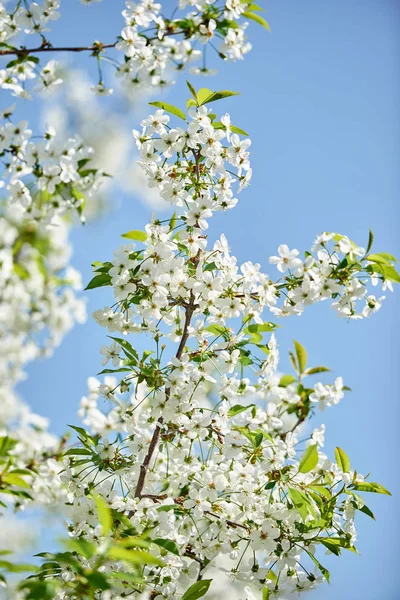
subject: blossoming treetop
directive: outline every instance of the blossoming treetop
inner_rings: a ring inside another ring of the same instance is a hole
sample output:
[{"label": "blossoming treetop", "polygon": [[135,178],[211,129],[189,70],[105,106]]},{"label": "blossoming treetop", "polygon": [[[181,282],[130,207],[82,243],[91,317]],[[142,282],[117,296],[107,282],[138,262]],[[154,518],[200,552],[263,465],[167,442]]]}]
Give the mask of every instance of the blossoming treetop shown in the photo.
[{"label": "blossoming treetop", "polygon": [[[342,317],[362,320],[378,310],[385,298],[371,292],[378,284],[385,291],[400,280],[392,254],[372,251],[372,232],[364,249],[341,233],[323,232],[303,255],[282,243],[270,262],[279,273],[271,276],[250,260],[239,266],[223,233],[213,244],[207,237],[208,224],[215,211],[226,211],[236,206],[238,194],[252,182],[248,134],[216,109],[236,92],[194,88],[188,81],[189,96],[185,110],[161,101],[151,103],[156,110],[133,133],[146,179],[174,209],[167,220],[152,219],[144,231],[133,229],[122,235],[127,241],[109,261],[93,263],[94,276],[86,288],[110,287],[114,296],[109,306],[94,312],[94,319],[109,332],[110,343],[101,347],[104,368],[99,379],[89,378],[89,394],[81,400],[76,444],[39,436],[29,441],[5,428],[0,437],[0,502],[19,509],[33,503],[62,505],[66,515],[68,538],[62,552],[42,552],[39,568],[0,560],[1,580],[8,586],[11,572],[29,570],[33,573],[10,591],[17,599],[188,600],[217,597],[216,583],[223,575],[242,600],[277,598],[309,591],[330,578],[320,550],[339,555],[345,551],[356,552],[355,517],[359,512],[374,519],[362,493],[390,494],[384,487],[357,472],[345,451],[338,446],[332,459],[324,453],[324,425],[308,434],[303,425],[318,411],[339,403],[348,389],[339,376],[328,384],[317,380],[329,368],[309,365],[306,349],[297,340],[290,351],[293,373],[280,373],[275,320],[301,314],[310,305],[324,301]],[[54,228],[72,211],[82,212],[84,198],[95,192],[105,175],[90,166],[91,151],[77,138],[59,142],[51,131],[36,146],[26,123],[13,125],[9,109],[1,133],[8,200],[0,225],[4,233],[0,274],[7,292],[1,302],[11,308],[15,289],[25,301],[19,341],[31,340],[35,356],[44,330],[64,307],[71,322],[82,315],[70,288],[79,286],[76,274],[65,268],[67,260]],[[115,45],[125,53],[125,65],[117,69],[128,81],[162,84],[166,58],[196,52],[185,43],[193,37],[204,44],[218,34],[228,47],[231,37],[243,54],[243,30],[232,24],[242,17],[260,21],[257,5],[229,0],[220,9],[214,2],[181,2],[195,7],[183,20],[160,18],[160,7],[152,2],[127,3],[125,28]],[[19,96],[37,54],[55,50],[44,36],[40,48],[14,47],[8,42],[20,26],[38,33],[55,14],[59,2],[49,1],[43,6],[18,2],[10,14],[1,5],[3,54],[17,56],[4,76],[3,85]],[[6,363],[16,380],[26,359],[18,353],[7,352]],[[3,329],[12,340],[19,323],[7,316]],[[75,51],[89,50],[99,62],[106,46],[99,43]],[[148,342],[149,349],[139,355],[134,341],[140,333]],[[40,306],[37,322],[27,317]],[[99,91],[106,92],[100,68]]]}]

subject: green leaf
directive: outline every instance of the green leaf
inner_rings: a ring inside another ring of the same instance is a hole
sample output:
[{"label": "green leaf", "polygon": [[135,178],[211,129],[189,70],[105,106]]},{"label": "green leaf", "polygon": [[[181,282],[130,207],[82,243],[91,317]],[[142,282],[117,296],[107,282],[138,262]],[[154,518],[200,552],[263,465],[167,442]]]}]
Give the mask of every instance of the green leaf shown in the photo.
[{"label": "green leaf", "polygon": [[88,559],[96,554],[97,549],[95,544],[87,540],[75,538],[70,538],[67,545],[70,550],[76,552],[80,555]]},{"label": "green leaf", "polygon": [[30,276],[28,271],[21,265],[17,263],[14,263],[13,268],[14,273],[17,275],[22,279],[28,279]]},{"label": "green leaf", "polygon": [[150,547],[151,541],[149,540],[133,536],[129,536],[127,537],[122,538],[118,541],[118,545],[125,548],[130,548],[135,547],[144,548],[146,549]]},{"label": "green leaf", "polygon": [[16,474],[11,473],[7,473],[3,475],[2,475],[1,479],[2,481],[11,485],[15,485],[19,487],[30,488],[30,486],[23,478]]},{"label": "green leaf", "polygon": [[210,97],[213,93],[213,91],[207,88],[202,88],[198,90],[197,95],[197,100],[200,105]]},{"label": "green leaf", "polygon": [[[232,125],[231,124],[230,129],[232,133],[235,133],[240,135],[249,136],[249,135],[246,131],[236,126]],[[217,121],[212,124],[215,130],[216,129],[222,129],[226,130],[226,126],[221,122]]]},{"label": "green leaf", "polygon": [[316,492],[328,500],[332,499],[331,498],[331,494],[329,490],[322,485],[309,485],[308,488]]},{"label": "green leaf", "polygon": [[314,469],[318,462],[318,448],[317,444],[313,444],[308,447],[301,460],[299,466],[299,473],[307,473]]},{"label": "green leaf", "polygon": [[154,564],[162,567],[164,563],[159,559],[148,552],[140,550],[136,550],[128,549],[115,545],[108,548],[107,555],[111,558],[121,560],[137,565]]},{"label": "green leaf", "polygon": [[314,515],[314,508],[311,502],[305,493],[300,491],[293,488],[288,488],[288,494],[290,499],[295,507],[298,511],[304,521],[309,513]]},{"label": "green leaf", "polygon": [[304,375],[310,375],[319,373],[324,372],[329,372],[330,370],[330,369],[324,366],[316,366],[318,367],[309,368],[304,371]]},{"label": "green leaf", "polygon": [[85,438],[91,438],[90,434],[83,428],[81,427],[70,425],[67,426],[71,428],[74,430],[80,435]]},{"label": "green leaf", "polygon": [[340,470],[344,473],[349,473],[350,471],[350,461],[347,455],[340,447],[336,447],[335,450],[335,456],[336,462]]},{"label": "green leaf", "polygon": [[169,228],[171,232],[175,227],[176,226],[177,218],[176,211],[175,211],[172,216],[169,222]]},{"label": "green leaf", "polygon": [[246,406],[240,405],[235,405],[231,408],[229,409],[228,413],[228,417],[232,417],[245,411],[255,406],[254,404],[251,404]]},{"label": "green leaf", "polygon": [[280,380],[279,385],[281,387],[286,387],[296,381],[296,378],[293,376],[289,374],[285,375],[283,375]]},{"label": "green leaf", "polygon": [[200,580],[195,583],[191,586],[187,590],[182,597],[181,600],[196,600],[204,596],[207,592],[213,580]]},{"label": "green leaf", "polygon": [[308,552],[307,553],[311,559],[313,561],[324,576],[327,582],[330,583],[330,574],[328,570],[324,567],[321,564],[312,553]]},{"label": "green leaf", "polygon": [[381,485],[377,483],[373,482],[368,482],[364,481],[366,482],[357,482],[353,485],[353,489],[360,491],[376,493],[387,495],[391,496],[392,494],[385,488]]},{"label": "green leaf", "polygon": [[365,253],[367,256],[372,247],[374,239],[374,237],[373,233],[371,229],[369,229],[369,235],[367,248]]},{"label": "green leaf", "polygon": [[270,592],[268,588],[266,587],[264,587],[262,591],[262,600],[269,600],[270,594]]},{"label": "green leaf", "polygon": [[0,438],[0,456],[5,456],[13,449],[14,449],[18,442],[15,440],[7,436],[3,436],[1,437]]},{"label": "green leaf", "polygon": [[90,450],[83,448],[71,448],[64,453],[64,456],[84,455],[89,455],[93,454],[90,452]]},{"label": "green leaf", "polygon": [[132,230],[128,232],[123,234],[122,235],[121,237],[132,240],[141,241],[139,242],[144,242],[146,241],[148,237],[147,233],[144,232],[139,230]]},{"label": "green leaf", "polygon": [[268,22],[263,18],[259,15],[255,13],[250,11],[247,11],[241,14],[245,18],[251,19],[259,24],[269,31],[271,31]]},{"label": "green leaf", "polygon": [[392,255],[384,252],[382,253],[371,254],[366,256],[366,260],[372,262],[386,264],[390,264],[393,262],[397,262],[397,259]]},{"label": "green leaf", "polygon": [[97,571],[85,575],[86,580],[88,581],[91,586],[97,589],[102,590],[107,590],[111,587],[106,578],[103,574]]},{"label": "green leaf", "polygon": [[186,80],[187,87],[188,87],[196,102],[196,104],[198,104],[197,99],[197,94],[195,89],[192,84],[188,81]]},{"label": "green leaf", "polygon": [[229,97],[234,96],[239,94],[239,93],[227,90],[221,90],[223,91],[219,91],[211,93],[207,98],[200,103],[199,101],[200,106]]},{"label": "green leaf", "polygon": [[264,12],[264,9],[259,6],[259,5],[252,3],[247,6],[248,10],[253,11],[257,11]]},{"label": "green leaf", "polygon": [[255,333],[268,332],[272,332],[279,326],[271,322],[265,322],[261,324],[252,324],[248,326],[245,330],[246,333]]},{"label": "green leaf", "polygon": [[97,510],[99,518],[100,523],[102,527],[103,536],[106,536],[112,528],[112,518],[110,509],[108,505],[105,501],[100,495],[96,494],[92,494]]},{"label": "green leaf", "polygon": [[362,512],[374,520],[376,520],[376,519],[372,511],[365,505],[363,507],[359,509]]},{"label": "green leaf", "polygon": [[340,554],[340,549],[343,548],[351,551],[357,553],[356,549],[350,542],[348,538],[332,537],[318,537],[314,540],[324,545],[328,549],[335,554],[338,555]]},{"label": "green leaf", "polygon": [[384,279],[398,283],[400,283],[400,275],[393,266],[388,266],[384,265],[382,268],[383,274]]},{"label": "green leaf", "polygon": [[89,283],[86,287],[85,290],[95,289],[96,288],[111,285],[111,276],[106,273],[102,273],[100,274],[95,276]]},{"label": "green leaf", "polygon": [[295,340],[294,339],[295,353],[296,351],[297,362],[299,370],[300,373],[304,373],[307,363],[307,353],[305,349],[300,343]]},{"label": "green leaf", "polygon": [[180,555],[178,546],[177,545],[174,541],[167,539],[155,538],[157,539],[152,539],[152,542],[170,552],[178,556]]},{"label": "green leaf", "polygon": [[249,134],[244,130],[232,124],[230,128],[232,133],[234,133],[245,136],[249,136]]},{"label": "green leaf", "polygon": [[128,572],[121,572],[115,571],[111,573],[108,576],[125,582],[137,584],[143,582],[143,580],[139,577],[138,576]]},{"label": "green leaf", "polygon": [[222,335],[226,332],[226,328],[215,324],[213,324],[206,327],[205,330],[215,335]]},{"label": "green leaf", "polygon": [[193,98],[189,98],[186,103],[186,108],[188,109],[192,107],[197,107],[197,102]]},{"label": "green leaf", "polygon": [[19,588],[29,590],[29,594],[23,597],[27,600],[52,600],[55,596],[56,592],[56,588],[54,583],[45,581],[26,581],[21,584]]},{"label": "green leaf", "polygon": [[155,102],[150,102],[149,104],[158,108],[162,109],[171,114],[180,118],[185,121],[186,121],[186,115],[184,111],[173,105],[161,101],[157,101]]}]

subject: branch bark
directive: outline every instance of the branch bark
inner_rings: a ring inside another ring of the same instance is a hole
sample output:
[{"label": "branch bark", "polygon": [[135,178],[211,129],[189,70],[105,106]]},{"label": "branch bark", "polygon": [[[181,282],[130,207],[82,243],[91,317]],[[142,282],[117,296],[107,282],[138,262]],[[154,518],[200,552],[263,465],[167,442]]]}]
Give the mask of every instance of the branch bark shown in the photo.
[{"label": "branch bark", "polygon": [[47,45],[45,44],[36,48],[17,48],[2,50],[0,50],[0,56],[11,55],[15,55],[23,57],[32,54],[47,52],[82,52],[87,51],[96,52],[100,52],[104,49],[113,48],[115,47],[117,42],[111,44],[107,44],[97,43],[90,46],[64,47],[54,47],[49,44]]},{"label": "branch bark", "polygon": [[[160,417],[151,439],[148,451],[142,464],[141,464],[139,477],[134,496],[139,498],[143,497],[142,493],[148,468],[153,455],[159,440],[162,426],[164,421],[162,417]],[[191,291],[190,301],[185,308],[185,321],[182,335],[177,352],[176,352],[175,357],[180,360],[189,335],[188,329],[194,312],[196,307],[194,303],[194,295]],[[166,391],[166,401],[168,400],[170,393],[169,387]]]}]

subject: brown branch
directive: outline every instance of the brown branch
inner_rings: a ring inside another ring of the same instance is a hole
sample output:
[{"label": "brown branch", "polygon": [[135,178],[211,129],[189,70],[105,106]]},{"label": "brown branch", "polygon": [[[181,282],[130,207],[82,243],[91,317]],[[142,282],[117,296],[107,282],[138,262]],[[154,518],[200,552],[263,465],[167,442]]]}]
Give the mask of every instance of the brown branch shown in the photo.
[{"label": "brown branch", "polygon": [[49,44],[44,44],[36,48],[17,48],[2,50],[0,50],[0,56],[9,55],[15,55],[23,57],[33,54],[47,52],[82,52],[86,51],[97,52],[101,52],[102,50],[115,47],[117,42],[110,44],[103,44],[99,42],[94,44],[90,46],[70,47],[54,47]]},{"label": "brown branch", "polygon": [[[134,496],[139,498],[143,497],[142,493],[149,464],[156,448],[160,437],[161,429],[163,422],[163,417],[160,417],[151,439],[148,451],[143,462],[140,467],[140,473]],[[194,303],[194,295],[191,290],[190,302],[185,306],[185,321],[181,340],[175,356],[179,361],[180,359],[189,336],[189,332],[188,330],[192,316],[197,306]],[[166,401],[168,400],[170,392],[169,387],[166,391]]]}]

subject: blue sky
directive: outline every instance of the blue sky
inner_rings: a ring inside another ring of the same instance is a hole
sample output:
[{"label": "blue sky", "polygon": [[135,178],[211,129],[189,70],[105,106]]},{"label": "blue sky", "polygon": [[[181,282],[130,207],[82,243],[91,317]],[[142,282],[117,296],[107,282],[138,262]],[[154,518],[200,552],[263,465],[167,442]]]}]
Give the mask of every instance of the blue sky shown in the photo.
[{"label": "blue sky", "polygon": [[[197,86],[237,90],[242,95],[220,103],[220,110],[230,112],[234,123],[248,131],[252,139],[253,184],[241,194],[239,205],[231,212],[214,218],[210,231],[211,238],[224,231],[239,261],[259,261],[266,272],[274,273],[267,260],[281,242],[302,251],[309,248],[317,233],[328,230],[343,233],[365,246],[369,227],[375,232],[375,251],[386,251],[400,257],[399,222],[400,87],[399,50],[400,4],[395,0],[284,0],[270,0],[265,11],[273,32],[269,34],[254,24],[249,31],[254,51],[242,62],[227,65],[214,60],[220,71],[214,79],[189,78]],[[315,600],[344,598],[348,600],[395,600],[397,596],[396,561],[398,541],[400,482],[396,476],[399,445],[397,440],[399,344],[397,338],[400,303],[398,294],[388,296],[382,311],[369,320],[349,323],[339,319],[326,303],[308,309],[302,317],[282,321],[279,337],[283,368],[288,367],[287,350],[295,338],[307,347],[311,365],[326,364],[354,390],[337,406],[322,415],[327,427],[327,452],[337,445],[345,449],[356,469],[391,489],[393,497],[367,497],[368,504],[377,516],[375,523],[362,514],[358,521],[360,557],[348,553],[341,558],[327,557],[321,562],[332,569],[332,583],[309,595]],[[86,392],[86,379],[100,370],[99,348],[105,341],[105,332],[90,319],[86,325],[76,327],[51,359],[29,366],[29,379],[18,388],[38,413],[51,417],[53,430],[62,434],[66,423],[76,423],[79,400]],[[87,282],[91,276],[90,262],[108,259],[124,231],[143,228],[152,213],[137,197],[120,194],[111,198],[111,209],[105,218],[73,231],[74,266],[81,270]],[[89,8],[70,0],[63,5],[64,20],[54,24],[54,45],[90,43],[96,38],[109,43],[121,29],[123,0],[106,0]],[[188,92],[181,76],[176,86],[158,96],[183,107]],[[88,293],[89,313],[110,302],[109,290]],[[95,63],[80,55],[79,62],[95,73]],[[127,115],[126,128],[138,127],[139,118]],[[27,102],[23,109],[34,120],[35,105]]]}]

